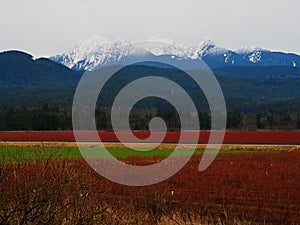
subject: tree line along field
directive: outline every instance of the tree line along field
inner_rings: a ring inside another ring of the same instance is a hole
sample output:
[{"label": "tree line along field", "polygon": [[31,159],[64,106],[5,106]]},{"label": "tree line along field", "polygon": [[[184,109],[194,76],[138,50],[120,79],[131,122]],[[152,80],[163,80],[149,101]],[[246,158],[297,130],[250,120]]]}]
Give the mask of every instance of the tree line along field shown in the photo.
[{"label": "tree line along field", "polygon": [[[262,109],[257,109],[263,100],[251,100],[254,106],[243,110],[234,108],[228,109],[227,118],[227,129],[236,130],[295,130],[300,129],[300,116],[299,107],[300,103],[285,99],[278,102],[278,107],[273,108],[270,106],[269,108],[262,104]],[[55,107],[47,104],[43,106],[16,107],[5,109],[0,107],[0,130],[4,131],[11,130],[72,130],[72,111],[71,107]],[[149,122],[151,118],[160,117],[164,119],[170,131],[180,130],[180,120],[177,112],[171,109],[166,109],[148,108],[147,104],[140,108],[133,108],[130,114],[130,124],[133,130],[149,130]],[[97,106],[95,110],[96,125],[98,130],[112,131],[111,117],[111,109],[104,106]],[[202,130],[209,130],[211,126],[211,117],[209,109],[198,112],[198,116]],[[229,106],[234,103],[234,107],[242,105],[242,106],[249,105],[248,102],[244,102],[238,99],[229,99],[227,102]]]},{"label": "tree line along field", "polygon": [[[213,163],[205,172],[198,172],[198,166],[203,152],[200,148],[185,167],[174,176],[163,182],[145,187],[130,187],[114,183],[102,177],[93,171],[82,158],[79,151],[76,147],[42,146],[13,146],[1,145],[0,153],[0,224],[250,224],[300,224],[300,172],[299,167],[300,153],[291,149],[288,151],[284,148],[280,151],[256,149],[248,150],[243,148],[222,150]],[[157,149],[147,154],[137,153],[125,148],[110,148],[109,151],[116,157],[129,164],[138,164],[143,165],[156,163],[169,155],[172,150],[164,149]]]}]

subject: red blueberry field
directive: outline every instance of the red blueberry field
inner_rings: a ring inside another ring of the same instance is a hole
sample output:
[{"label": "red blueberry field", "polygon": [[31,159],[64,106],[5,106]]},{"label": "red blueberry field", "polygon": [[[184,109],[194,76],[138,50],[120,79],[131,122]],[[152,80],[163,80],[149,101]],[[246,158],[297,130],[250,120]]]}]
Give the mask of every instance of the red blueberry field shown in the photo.
[{"label": "red blueberry field", "polygon": [[[299,148],[300,132],[272,132],[268,131],[250,132],[238,132],[232,131],[226,132],[223,147],[212,164],[204,172],[199,172],[198,168],[203,152],[200,147],[183,169],[173,176],[160,183],[144,187],[134,187],[121,185],[108,180],[95,172],[82,158],[76,146],[73,132],[0,132],[0,224],[33,224],[162,224],[166,225],[175,224],[201,224],[205,225],[234,224],[238,225],[283,224],[295,225],[300,223],[300,152]],[[176,143],[180,137],[180,132],[168,132],[164,140],[165,148],[159,149],[151,155],[127,155],[123,153],[128,150],[113,143],[109,143],[117,158],[125,163],[142,166],[156,163],[162,160],[168,154],[160,154],[164,151],[169,151],[170,143]],[[116,134],[109,132],[98,132],[101,140],[107,142],[117,142]],[[207,143],[210,132],[200,132],[199,144]],[[70,145],[45,145],[41,142],[70,142]],[[135,132],[136,136],[143,139],[147,138],[150,134],[146,132]],[[39,146],[30,146],[30,142],[40,142]],[[10,153],[14,157],[4,160]],[[114,170],[113,166],[108,166],[106,170]],[[23,153],[26,157],[17,159]],[[66,157],[64,151],[68,153],[70,157]],[[99,163],[106,160],[104,157]]]},{"label": "red blueberry field", "polygon": [[[286,132],[288,131],[262,131],[254,132],[248,131],[226,131],[223,143],[226,144],[285,144],[296,145],[300,144],[300,132],[298,131]],[[10,132],[0,132],[0,141],[40,141],[71,142],[75,141],[74,135],[72,131],[39,131],[25,132],[14,131]],[[98,132],[101,141],[106,142],[119,142],[114,132]],[[167,132],[164,141],[166,143],[177,143],[180,136],[180,132]],[[199,143],[207,143],[211,132],[205,131],[201,131],[199,135]],[[134,132],[134,135],[142,139],[149,137],[150,133],[148,132],[138,132]],[[89,137],[89,132],[81,132],[86,135],[86,141],[97,141]],[[128,139],[128,143],[132,140]]]}]

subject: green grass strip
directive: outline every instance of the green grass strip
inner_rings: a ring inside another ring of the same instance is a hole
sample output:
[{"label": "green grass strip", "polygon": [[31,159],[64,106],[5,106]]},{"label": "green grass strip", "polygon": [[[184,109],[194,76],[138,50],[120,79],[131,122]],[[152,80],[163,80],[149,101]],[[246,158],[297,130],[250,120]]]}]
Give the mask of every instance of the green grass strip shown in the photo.
[{"label": "green grass strip", "polygon": [[[76,147],[56,147],[26,146],[0,146],[0,163],[12,163],[16,162],[37,161],[55,159],[68,159],[81,158],[82,156],[80,150]],[[173,150],[163,149],[156,149],[148,151],[138,151],[126,148],[109,148],[108,150],[115,158],[125,159],[131,156],[150,157],[160,157],[165,158],[172,154]],[[263,152],[264,151],[242,150],[222,150],[217,154],[239,154],[259,152]],[[186,156],[190,154],[189,150],[180,150],[175,156]],[[98,151],[97,156],[101,156],[101,151],[105,151],[98,148],[90,148],[89,151]],[[195,150],[194,155],[200,155],[204,153],[204,150]],[[216,153],[216,151],[211,151],[212,153]]]}]

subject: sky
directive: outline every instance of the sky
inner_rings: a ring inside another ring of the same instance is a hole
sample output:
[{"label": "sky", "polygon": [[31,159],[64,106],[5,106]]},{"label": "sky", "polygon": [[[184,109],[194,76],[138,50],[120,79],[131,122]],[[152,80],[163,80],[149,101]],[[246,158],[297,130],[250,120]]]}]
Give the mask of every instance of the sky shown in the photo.
[{"label": "sky", "polygon": [[115,39],[120,38],[130,41],[138,41],[156,37],[171,39],[178,43],[186,45],[197,45],[202,39],[209,39],[219,46],[230,49],[237,49],[243,47],[257,47],[300,54],[300,30],[299,26],[300,18],[300,0],[294,0],[180,0],[74,0],[1,0],[0,13],[0,51],[15,49],[25,51],[37,57],[54,55],[65,51],[77,42],[97,36]]}]

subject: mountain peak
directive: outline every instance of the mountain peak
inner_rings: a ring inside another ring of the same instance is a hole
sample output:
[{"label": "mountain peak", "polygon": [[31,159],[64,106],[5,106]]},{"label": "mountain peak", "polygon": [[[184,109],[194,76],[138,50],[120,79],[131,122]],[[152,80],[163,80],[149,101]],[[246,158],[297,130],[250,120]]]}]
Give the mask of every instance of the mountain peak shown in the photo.
[{"label": "mountain peak", "polygon": [[12,55],[16,56],[25,57],[29,59],[33,59],[33,56],[31,54],[18,50],[8,50],[10,51],[5,51],[0,53],[2,55]]},{"label": "mountain peak", "polygon": [[143,59],[148,60],[154,60],[157,56],[161,57],[162,56],[169,58],[171,60],[192,60],[203,59],[210,67],[214,68],[228,66],[267,66],[271,65],[288,66],[295,66],[300,65],[300,56],[284,54],[279,52],[273,52],[260,48],[243,48],[236,50],[231,50],[220,47],[210,40],[203,40],[196,46],[185,46],[177,43],[173,40],[164,38],[153,37],[146,41],[133,43],[119,38],[111,39],[95,36],[94,38],[79,42],[65,53],[51,57],[52,60],[61,63],[70,68],[76,70],[93,70],[107,65],[120,64],[124,63],[128,57],[136,57],[140,59],[137,55],[143,55]]},{"label": "mountain peak", "polygon": [[242,47],[244,48],[240,48],[236,50],[233,50],[237,53],[244,54],[256,52],[263,51],[267,51],[265,52],[270,51],[259,47]]},{"label": "mountain peak", "polygon": [[100,65],[105,65],[111,61],[115,61],[119,60],[124,57],[136,53],[135,49],[130,46],[128,42],[119,38],[110,40],[106,38],[96,36],[94,37],[77,43],[65,53],[51,57],[52,60],[57,61],[61,61],[61,63],[72,69],[81,70],[92,70],[96,69]]},{"label": "mountain peak", "polygon": [[216,46],[213,41],[208,39],[205,39],[201,41],[198,46],[198,49],[205,49],[211,47],[216,47]]},{"label": "mountain peak", "polygon": [[229,51],[231,51],[230,50],[216,46],[213,41],[209,40],[202,40],[197,47],[197,56],[201,58],[206,56],[207,55],[222,55]]}]

